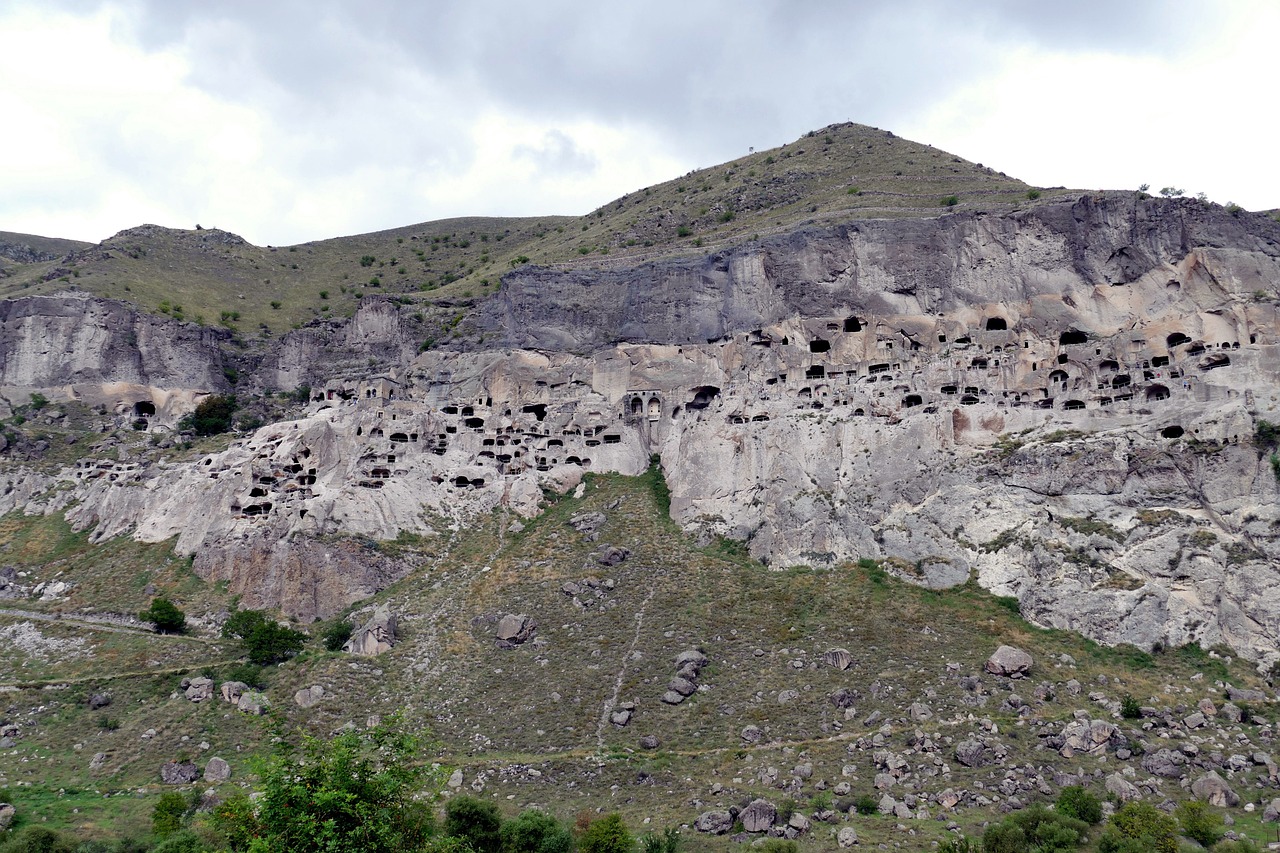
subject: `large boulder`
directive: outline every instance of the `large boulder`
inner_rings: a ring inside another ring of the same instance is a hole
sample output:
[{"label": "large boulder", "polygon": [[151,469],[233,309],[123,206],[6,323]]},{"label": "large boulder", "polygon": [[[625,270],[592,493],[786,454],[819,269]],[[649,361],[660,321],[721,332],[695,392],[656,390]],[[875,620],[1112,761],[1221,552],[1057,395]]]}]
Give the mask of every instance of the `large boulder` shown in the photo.
[{"label": "large boulder", "polygon": [[841,671],[845,671],[849,668],[853,661],[852,655],[847,649],[841,648],[835,648],[824,653],[822,657],[822,661],[825,665],[833,667]]},{"label": "large boulder", "polygon": [[974,739],[970,739],[960,742],[956,747],[954,753],[955,761],[967,767],[978,767],[990,763],[991,757],[990,752],[984,744]]},{"label": "large boulder", "polygon": [[199,702],[208,700],[213,697],[213,693],[214,683],[212,679],[205,677],[199,677],[191,679],[185,691],[186,698],[193,702]]},{"label": "large boulder", "polygon": [[840,848],[847,848],[852,847],[858,843],[858,837],[855,829],[850,826],[846,826],[839,829],[836,836],[837,843]]},{"label": "large boulder", "polygon": [[112,701],[112,694],[103,692],[91,695],[88,701],[88,707],[91,711],[100,709],[111,705]]},{"label": "large boulder", "polygon": [[220,692],[223,701],[232,704],[237,704],[241,696],[250,690],[249,684],[239,681],[229,681],[221,683]]},{"label": "large boulder", "polygon": [[376,608],[369,620],[352,634],[344,646],[344,650],[350,653],[363,656],[376,656],[390,650],[396,644],[397,620],[386,603]]},{"label": "large boulder", "polygon": [[7,830],[16,816],[16,809],[12,804],[6,803],[0,803],[0,832]]},{"label": "large boulder", "polygon": [[725,834],[732,828],[734,821],[732,814],[726,810],[715,810],[706,812],[698,816],[694,822],[694,828],[699,832],[717,835]]},{"label": "large boulder", "polygon": [[1105,786],[1107,793],[1122,803],[1141,798],[1140,790],[1119,773],[1113,773],[1106,777]]},{"label": "large boulder", "polygon": [[1033,659],[1029,654],[1015,647],[1007,645],[1001,645],[988,659],[985,664],[986,671],[992,674],[1009,677],[1023,677],[1029,673],[1033,665]]},{"label": "large boulder", "polygon": [[162,781],[166,784],[189,784],[195,782],[200,776],[200,771],[192,761],[174,762],[170,761],[161,766],[160,773]]},{"label": "large boulder", "polygon": [[501,648],[512,649],[529,641],[536,635],[537,623],[532,617],[524,614],[507,614],[499,620],[495,635],[497,643]]},{"label": "large boulder", "polygon": [[1148,753],[1144,756],[1141,763],[1144,770],[1152,775],[1176,780],[1184,775],[1183,767],[1187,760],[1181,753],[1166,749],[1161,749],[1154,752]]},{"label": "large boulder", "polygon": [[326,694],[324,688],[320,685],[314,685],[307,688],[303,688],[295,692],[293,699],[297,705],[303,708],[309,708],[313,706],[323,699]]},{"label": "large boulder", "polygon": [[1065,758],[1080,753],[1098,754],[1103,753],[1117,732],[1117,726],[1102,720],[1081,719],[1072,721],[1066,725],[1061,733],[1062,742],[1061,753]]},{"label": "large boulder", "polygon": [[217,782],[224,781],[231,777],[231,770],[228,762],[219,757],[213,757],[207,763],[203,775],[205,782]]},{"label": "large boulder", "polygon": [[755,799],[740,813],[739,818],[742,822],[744,830],[751,833],[766,832],[772,828],[777,818],[777,810],[774,804],[764,799]]},{"label": "large boulder", "polygon": [[1220,808],[1230,808],[1239,805],[1241,799],[1215,771],[1211,771],[1194,782],[1191,787],[1193,793],[1196,797],[1205,801],[1210,805]]},{"label": "large boulder", "polygon": [[257,691],[249,691],[242,694],[237,703],[237,708],[243,713],[260,716],[266,714],[270,703],[265,694]]}]

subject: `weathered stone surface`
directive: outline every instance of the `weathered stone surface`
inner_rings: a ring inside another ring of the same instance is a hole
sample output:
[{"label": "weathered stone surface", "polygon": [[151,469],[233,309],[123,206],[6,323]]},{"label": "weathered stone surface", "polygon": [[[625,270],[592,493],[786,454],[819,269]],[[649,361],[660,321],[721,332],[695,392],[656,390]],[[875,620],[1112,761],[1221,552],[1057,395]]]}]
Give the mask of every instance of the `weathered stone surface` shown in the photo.
[{"label": "weathered stone surface", "polygon": [[1031,656],[1025,652],[1012,646],[1001,645],[989,658],[985,664],[986,671],[997,675],[1014,677],[1027,675],[1031,670],[1033,663]]},{"label": "weathered stone surface", "polygon": [[237,704],[241,696],[246,692],[250,690],[249,685],[239,681],[228,681],[221,684],[220,689],[220,694],[223,701],[233,704]]},{"label": "weathered stone surface", "polygon": [[266,714],[270,703],[265,694],[255,691],[246,691],[240,697],[237,703],[237,708],[243,713],[260,716]]},{"label": "weathered stone surface", "polygon": [[822,659],[824,664],[835,668],[841,671],[847,670],[853,661],[853,657],[847,649],[837,648],[825,652]]},{"label": "weathered stone surface", "polygon": [[773,826],[777,818],[777,810],[775,804],[763,799],[756,799],[747,805],[739,815],[745,831],[753,833],[766,832]]},{"label": "weathered stone surface", "polygon": [[660,739],[653,735],[646,735],[639,738],[638,745],[643,749],[650,750],[659,748],[661,744]]},{"label": "weathered stone surface", "polygon": [[694,820],[694,827],[696,831],[709,834],[720,835],[727,833],[733,826],[734,820],[730,812],[726,810],[716,810],[703,813]]},{"label": "weathered stone surface", "polygon": [[6,803],[0,803],[0,832],[7,830],[14,820],[16,816],[16,809],[12,804]]},{"label": "weathered stone surface", "polygon": [[507,648],[513,648],[529,641],[536,635],[537,622],[526,614],[509,614],[502,617],[498,623],[495,636],[500,646]]},{"label": "weathered stone surface", "polygon": [[190,761],[182,762],[168,762],[161,766],[160,773],[162,781],[166,784],[190,784],[200,777],[200,772],[196,765]]},{"label": "weathered stone surface", "polygon": [[1155,776],[1173,779],[1181,778],[1184,774],[1185,757],[1181,754],[1168,749],[1161,749],[1143,756],[1142,763],[1143,769]]},{"label": "weathered stone surface", "polygon": [[302,708],[310,708],[322,700],[326,694],[322,685],[314,685],[307,688],[303,688],[296,691],[293,698],[295,703]]},{"label": "weathered stone surface", "polygon": [[1061,734],[1063,744],[1060,751],[1065,758],[1074,754],[1083,753],[1099,754],[1105,751],[1112,738],[1117,734],[1117,726],[1102,720],[1078,719],[1066,724]]},{"label": "weathered stone surface", "polygon": [[189,686],[185,688],[185,695],[187,699],[193,702],[201,702],[212,698],[213,694],[214,683],[212,679],[205,677],[198,677],[190,680]]},{"label": "weathered stone surface", "polygon": [[1213,770],[1192,783],[1191,790],[1196,797],[1205,801],[1210,805],[1220,808],[1232,808],[1240,804],[1240,798],[1233,789]]},{"label": "weathered stone surface", "polygon": [[992,756],[986,746],[977,740],[969,739],[958,743],[954,752],[955,760],[966,767],[978,767],[990,763]]},{"label": "weathered stone surface", "polygon": [[102,708],[107,707],[112,704],[112,694],[104,692],[102,693],[95,693],[91,695],[88,701],[88,706],[90,710],[98,710]]},{"label": "weathered stone surface", "polygon": [[691,695],[697,691],[697,685],[691,681],[680,677],[675,677],[668,683],[668,689],[686,697]]},{"label": "weathered stone surface", "polygon": [[848,826],[844,826],[839,829],[837,833],[837,843],[840,848],[847,848],[852,847],[858,843],[858,838],[855,828]]},{"label": "weathered stone surface", "polygon": [[205,781],[214,783],[227,780],[231,775],[231,769],[229,763],[220,757],[212,757],[207,763],[203,775]]},{"label": "weathered stone surface", "polygon": [[1105,787],[1106,792],[1113,796],[1122,803],[1141,798],[1141,794],[1138,788],[1118,773],[1113,773],[1106,776]]},{"label": "weathered stone surface", "polygon": [[376,656],[384,653],[393,647],[396,641],[397,619],[386,603],[376,608],[370,619],[353,633],[344,646],[344,650],[350,653],[363,656]]}]

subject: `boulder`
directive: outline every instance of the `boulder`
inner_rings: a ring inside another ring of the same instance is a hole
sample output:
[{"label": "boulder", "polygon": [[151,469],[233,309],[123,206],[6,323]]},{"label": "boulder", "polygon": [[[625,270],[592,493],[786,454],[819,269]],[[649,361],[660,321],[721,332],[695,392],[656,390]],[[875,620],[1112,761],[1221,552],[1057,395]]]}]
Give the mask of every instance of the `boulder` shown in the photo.
[{"label": "boulder", "polygon": [[659,699],[664,703],[670,705],[678,705],[682,703],[686,697],[682,694],[673,690],[665,691]]},{"label": "boulder", "polygon": [[1220,808],[1232,808],[1238,806],[1240,802],[1240,798],[1215,771],[1211,771],[1194,782],[1191,787],[1193,793],[1196,797],[1205,801],[1210,805]]},{"label": "boulder", "polygon": [[615,566],[625,561],[631,552],[628,548],[613,546],[604,546],[595,556],[595,561],[602,566]]},{"label": "boulder", "polygon": [[88,701],[88,706],[89,710],[98,710],[112,704],[112,695],[109,693],[96,693],[91,695]]},{"label": "boulder", "polygon": [[695,649],[689,649],[678,654],[675,659],[674,663],[677,670],[691,666],[695,669],[699,670],[708,663],[708,659],[702,651]]},{"label": "boulder", "polygon": [[811,821],[801,811],[793,811],[787,822],[787,826],[799,836],[809,831],[811,827]]},{"label": "boulder", "polygon": [[220,693],[223,701],[233,704],[237,704],[241,696],[250,689],[246,683],[239,681],[227,681],[222,684],[220,688]]},{"label": "boulder", "polygon": [[732,828],[734,821],[732,814],[726,810],[715,810],[706,812],[698,816],[694,822],[694,829],[699,832],[716,835],[726,834]]},{"label": "boulder", "polygon": [[352,634],[343,648],[349,653],[364,656],[376,656],[390,650],[396,642],[397,620],[387,604],[383,604],[376,608],[369,620]]},{"label": "boulder", "polygon": [[1061,754],[1065,757],[1080,753],[1098,754],[1104,751],[1111,739],[1118,731],[1114,725],[1102,720],[1079,719],[1068,723],[1061,732],[1062,741]]},{"label": "boulder", "polygon": [[743,742],[749,744],[759,743],[763,736],[763,732],[758,726],[752,725],[748,725],[741,730],[740,737]]},{"label": "boulder", "polygon": [[1268,701],[1266,694],[1260,691],[1249,689],[1239,689],[1229,684],[1226,689],[1228,699],[1232,702],[1242,702],[1251,703],[1264,702]]},{"label": "boulder", "polygon": [[207,763],[203,775],[204,781],[213,783],[224,781],[230,778],[231,770],[228,762],[219,757],[213,757]]},{"label": "boulder", "polygon": [[854,706],[856,702],[856,693],[846,688],[839,688],[829,695],[829,700],[834,707],[838,709],[843,710]]},{"label": "boulder", "polygon": [[978,740],[968,739],[957,744],[954,753],[955,760],[966,767],[978,767],[990,763],[991,758],[990,753],[986,746]]},{"label": "boulder", "polygon": [[670,681],[667,688],[686,697],[693,694],[697,691],[697,685],[691,681],[677,676]]},{"label": "boulder", "polygon": [[1018,648],[1002,644],[987,660],[984,667],[987,672],[997,675],[1009,677],[1023,677],[1029,673],[1033,665],[1033,660],[1031,656]]},{"label": "boulder", "polygon": [[1141,763],[1144,770],[1152,775],[1176,780],[1184,775],[1183,767],[1187,759],[1180,753],[1167,749],[1161,749],[1144,756]]},{"label": "boulder", "polygon": [[193,702],[200,702],[213,698],[213,693],[214,683],[212,679],[205,677],[198,677],[191,680],[185,690],[185,694],[187,699]]},{"label": "boulder", "polygon": [[293,699],[297,705],[303,708],[309,708],[313,706],[323,699],[325,695],[324,688],[320,685],[314,685],[308,688],[303,688],[295,692]]},{"label": "boulder", "polygon": [[12,804],[6,803],[0,803],[0,832],[7,830],[16,816],[16,809]]},{"label": "boulder", "polygon": [[763,799],[755,799],[738,815],[745,831],[753,833],[766,832],[772,828],[777,818],[777,808],[770,802]]},{"label": "boulder", "polygon": [[257,691],[249,691],[242,694],[237,703],[237,708],[243,713],[260,716],[266,714],[270,703],[265,694]]},{"label": "boulder", "polygon": [[1138,788],[1131,783],[1119,773],[1112,773],[1106,777],[1105,790],[1122,803],[1141,798],[1141,794]]},{"label": "boulder", "polygon": [[495,635],[497,643],[501,648],[512,649],[529,641],[536,635],[537,622],[526,614],[507,614],[499,620]]},{"label": "boulder", "polygon": [[619,709],[611,712],[610,716],[610,720],[613,725],[620,727],[624,727],[629,724],[632,716],[632,711],[625,709]]},{"label": "boulder", "polygon": [[848,826],[843,826],[837,833],[836,837],[837,843],[840,848],[847,848],[855,846],[858,842],[858,838],[855,828]]},{"label": "boulder", "polygon": [[642,749],[651,750],[659,748],[661,742],[656,736],[652,735],[641,736],[638,742],[638,744]]},{"label": "boulder", "polygon": [[1263,820],[1267,822],[1280,822],[1280,798],[1276,798],[1269,801],[1263,812]]},{"label": "boulder", "polygon": [[822,657],[822,661],[825,665],[833,667],[841,671],[845,671],[852,665],[853,659],[851,653],[847,650],[843,648],[837,648],[825,652]]},{"label": "boulder", "polygon": [[200,772],[195,763],[190,761],[176,762],[170,761],[161,766],[160,773],[162,781],[166,784],[189,784],[194,782],[200,777]]}]

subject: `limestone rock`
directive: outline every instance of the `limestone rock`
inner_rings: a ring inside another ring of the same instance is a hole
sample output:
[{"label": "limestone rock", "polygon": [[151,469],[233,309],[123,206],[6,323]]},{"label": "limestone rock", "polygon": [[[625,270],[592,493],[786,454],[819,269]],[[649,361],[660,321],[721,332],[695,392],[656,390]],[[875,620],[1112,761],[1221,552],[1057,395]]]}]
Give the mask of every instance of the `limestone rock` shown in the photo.
[{"label": "limestone rock", "polygon": [[753,833],[766,832],[772,828],[777,818],[777,808],[770,802],[763,799],[754,799],[738,816],[742,823],[745,831]]},{"label": "limestone rock", "polygon": [[990,763],[991,759],[990,750],[980,741],[969,739],[958,743],[954,752],[955,760],[966,767],[978,767]]},{"label": "limestone rock", "polygon": [[107,707],[112,704],[112,695],[109,693],[102,692],[92,694],[88,701],[88,706],[91,711]]},{"label": "limestone rock", "polygon": [[211,757],[207,763],[204,770],[203,777],[205,781],[214,783],[224,781],[230,778],[231,772],[230,766],[227,761],[219,757]]},{"label": "limestone rock", "polygon": [[293,697],[295,703],[302,708],[309,708],[315,705],[325,697],[326,693],[322,685],[314,685],[308,688],[303,688],[296,691]]},{"label": "limestone rock", "polygon": [[162,781],[166,784],[189,784],[196,781],[200,775],[200,771],[192,761],[176,762],[170,761],[161,766],[160,773]]},{"label": "limestone rock", "polygon": [[268,699],[265,694],[257,691],[246,691],[240,697],[237,703],[237,708],[243,713],[258,716],[265,715],[270,704]]},{"label": "limestone rock", "polygon": [[394,646],[396,639],[397,621],[388,604],[383,604],[376,608],[369,620],[352,634],[344,646],[344,650],[353,654],[372,657],[385,653]]},{"label": "limestone rock", "polygon": [[250,690],[249,686],[243,682],[237,681],[228,681],[221,684],[220,689],[220,694],[223,701],[233,704],[237,704],[241,696],[246,692]]},{"label": "limestone rock", "polygon": [[1220,808],[1233,808],[1239,805],[1241,799],[1215,771],[1210,772],[1193,782],[1191,788],[1193,793],[1196,797],[1205,801],[1210,805]]},{"label": "limestone rock", "polygon": [[1113,796],[1122,803],[1141,798],[1141,794],[1138,788],[1131,783],[1119,773],[1113,773],[1106,776],[1105,787],[1106,792]]},{"label": "limestone rock", "polygon": [[847,848],[852,847],[858,843],[858,837],[855,829],[850,826],[844,826],[839,829],[836,835],[837,843],[840,848]]},{"label": "limestone rock", "polygon": [[13,822],[16,815],[16,809],[12,804],[0,802],[0,832],[7,830]]},{"label": "limestone rock", "polygon": [[212,679],[205,677],[198,677],[190,680],[189,686],[185,688],[185,695],[187,699],[193,702],[201,702],[212,698],[214,683]]},{"label": "limestone rock", "polygon": [[694,821],[695,830],[702,833],[717,835],[725,834],[733,827],[734,819],[731,813],[726,810],[715,810],[702,813]]},{"label": "limestone rock", "polygon": [[988,659],[985,665],[986,671],[998,675],[1010,677],[1019,677],[1027,675],[1031,670],[1033,663],[1031,656],[1022,650],[1006,645],[1001,645]]},{"label": "limestone rock", "polygon": [[495,635],[497,642],[501,648],[511,649],[530,641],[536,634],[537,622],[527,615],[521,614],[509,614],[504,616],[499,620]]},{"label": "limestone rock", "polygon": [[823,654],[822,660],[825,665],[833,667],[841,671],[847,670],[853,661],[852,656],[848,650],[843,648],[837,648],[828,651]]},{"label": "limestone rock", "polygon": [[638,744],[642,749],[651,750],[659,748],[660,744],[660,739],[653,735],[645,735],[639,739]]}]

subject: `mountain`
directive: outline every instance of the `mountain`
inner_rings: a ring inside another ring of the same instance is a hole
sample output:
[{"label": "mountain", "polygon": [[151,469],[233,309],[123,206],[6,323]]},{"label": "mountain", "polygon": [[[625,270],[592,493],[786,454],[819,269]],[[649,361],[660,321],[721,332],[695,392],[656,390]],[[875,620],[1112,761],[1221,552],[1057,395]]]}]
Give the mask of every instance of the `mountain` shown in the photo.
[{"label": "mountain", "polygon": [[[1211,771],[1263,788],[1276,785],[1265,711],[1248,723],[1239,705],[1271,700],[1263,679],[1280,659],[1273,576],[1280,552],[1277,310],[1280,224],[1267,215],[1139,193],[1041,190],[883,131],[849,124],[626,196],[583,217],[454,220],[285,248],[256,248],[227,231],[138,227],[96,245],[14,263],[0,280],[0,392],[7,404],[0,503],[10,661],[30,756],[49,754],[55,768],[0,779],[99,788],[114,777],[141,785],[178,734],[255,751],[266,741],[242,716],[171,693],[179,670],[218,669],[237,650],[215,631],[235,606],[276,611],[300,623],[374,620],[356,647],[382,649],[375,659],[315,652],[279,668],[267,694],[293,720],[321,732],[399,708],[440,736],[444,757],[470,790],[574,809],[601,802],[672,824],[764,794],[800,802],[875,792],[891,816],[867,830],[878,841],[938,839],[945,827],[909,819],[950,814],[971,829],[1000,808],[1111,774],[1158,803]],[[88,713],[74,700],[81,689],[113,689],[143,710],[124,736],[104,728],[96,769],[63,742]],[[131,616],[158,593],[179,601],[194,626],[189,639],[150,638]],[[240,408],[233,431],[201,437],[187,419],[201,402],[234,393]],[[982,669],[1002,642],[1033,652],[1035,685]],[[1145,729],[1122,721],[1125,696],[1151,708]],[[1199,747],[1156,764],[1168,736]],[[47,686],[64,688],[52,717],[39,709]],[[1073,714],[1101,738],[1079,744]]]}]

